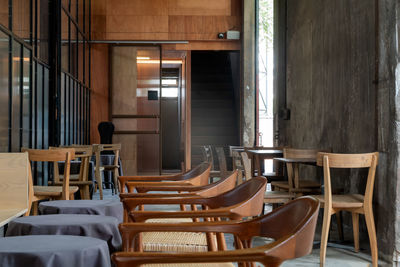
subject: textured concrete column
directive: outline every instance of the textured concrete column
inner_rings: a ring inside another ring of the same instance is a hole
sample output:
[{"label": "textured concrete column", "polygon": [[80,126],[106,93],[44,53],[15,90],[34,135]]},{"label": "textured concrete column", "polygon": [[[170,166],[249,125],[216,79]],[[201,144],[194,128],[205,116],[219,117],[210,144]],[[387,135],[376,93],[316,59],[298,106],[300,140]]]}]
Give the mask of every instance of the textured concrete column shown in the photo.
[{"label": "textured concrete column", "polygon": [[378,133],[378,148],[380,152],[379,166],[377,174],[375,201],[381,208],[376,210],[375,219],[377,226],[378,246],[381,258],[390,262],[389,266],[398,266],[400,263],[400,160],[399,156],[400,146],[400,68],[398,34],[400,23],[399,16],[400,6],[397,0],[379,0],[377,7],[379,11],[378,36],[377,35],[378,45],[378,75],[377,79],[378,83],[377,115]]},{"label": "textured concrete column", "polygon": [[242,96],[243,101],[242,106],[242,118],[241,122],[242,144],[245,146],[253,146],[255,138],[255,41],[255,0],[244,0],[243,3],[244,8],[243,13],[243,41],[242,60],[243,64],[242,68],[243,78],[243,91]]}]

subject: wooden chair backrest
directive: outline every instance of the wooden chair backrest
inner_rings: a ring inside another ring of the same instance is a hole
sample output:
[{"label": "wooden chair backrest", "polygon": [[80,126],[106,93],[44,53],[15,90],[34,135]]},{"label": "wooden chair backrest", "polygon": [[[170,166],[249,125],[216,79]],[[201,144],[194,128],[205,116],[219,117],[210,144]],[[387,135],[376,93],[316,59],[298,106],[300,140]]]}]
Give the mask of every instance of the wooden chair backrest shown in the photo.
[{"label": "wooden chair backrest", "polygon": [[[45,150],[35,149],[30,149],[22,148],[21,151],[28,152],[30,162],[51,162],[56,166],[60,160],[64,162],[64,170],[62,190],[62,199],[69,200],[69,188],[70,172],[71,160],[75,159],[75,150],[71,148],[62,148]],[[55,175],[54,178],[59,177]]]},{"label": "wooden chair backrest", "polygon": [[212,171],[215,170],[214,162],[214,158],[212,149],[211,145],[204,145],[206,146],[201,146],[202,156],[202,160],[203,162],[207,162],[211,163],[211,169]]},{"label": "wooden chair backrest", "polygon": [[224,149],[223,147],[216,147],[215,149],[217,154],[219,166],[220,175],[221,177],[225,177],[227,174],[227,166],[225,154]]},{"label": "wooden chair backrest", "polygon": [[216,182],[208,185],[204,186],[202,190],[197,192],[196,194],[205,197],[215,196],[223,193],[233,189],[236,185],[236,183],[238,172],[237,170],[234,171],[229,173],[227,176],[223,177]]},{"label": "wooden chair backrest", "polygon": [[242,152],[240,153],[242,160],[243,167],[244,169],[245,179],[248,180],[252,178],[251,167],[251,159],[249,159],[248,154],[246,152]]},{"label": "wooden chair backrest", "polygon": [[[70,146],[54,147],[50,147],[50,149],[58,149],[69,148],[74,149],[75,155],[75,159],[80,159],[81,161],[79,173],[79,181],[88,181],[89,169],[90,161],[93,154],[93,146],[89,145],[72,145]],[[59,169],[57,164],[54,164],[54,172],[55,180],[56,182],[60,181],[59,173]]]},{"label": "wooden chair backrest", "polygon": [[260,214],[262,210],[264,197],[267,183],[267,179],[263,177],[255,177],[239,185],[231,190],[216,196],[208,198],[209,201],[207,205],[208,206],[213,209],[222,208],[228,208],[230,212],[236,214],[236,219],[240,219],[244,217],[252,216],[256,216]]},{"label": "wooden chair backrest", "polygon": [[376,167],[378,163],[379,156],[378,152],[367,153],[353,154],[339,154],[320,152],[317,156],[317,166],[323,166],[324,171],[325,201],[332,203],[332,194],[331,177],[330,168],[368,168],[367,184],[365,190],[364,205],[372,205],[373,192],[375,179]]},{"label": "wooden chair backrest", "polygon": [[119,164],[119,156],[121,148],[121,144],[93,144],[93,147],[96,158],[96,169],[100,167],[101,165],[101,161],[100,156],[102,151],[113,151],[114,153],[114,161],[113,165],[118,166]]},{"label": "wooden chair backrest", "polygon": [[33,189],[32,178],[29,160],[28,153],[0,153],[0,197],[1,209],[14,209],[23,210],[27,209],[25,216],[29,216],[33,195]]},{"label": "wooden chair backrest", "polygon": [[211,168],[211,163],[205,162],[204,162],[186,172],[181,175],[180,179],[175,180],[178,181],[186,181],[191,184],[194,185],[198,186],[207,185],[209,180]]},{"label": "wooden chair backrest", "polygon": [[[313,198],[309,197],[301,197],[282,206],[263,216],[251,220],[232,223],[226,223],[222,222],[217,224],[210,222],[170,224],[166,225],[159,224],[146,227],[145,224],[129,223],[124,223],[119,226],[122,236],[128,238],[123,240],[124,244],[131,244],[126,247],[126,252],[119,252],[112,255],[112,259],[117,267],[130,267],[150,263],[184,263],[217,262],[230,262],[234,261],[247,262],[259,262],[267,266],[278,266],[286,260],[297,258],[310,254],[312,250],[315,231],[319,210],[319,202]],[[210,232],[225,233],[230,233],[237,237],[236,242],[237,250],[200,253],[176,253],[172,254],[164,253],[152,253],[128,252],[132,250],[133,241],[139,233],[146,231],[156,231],[160,232],[164,231],[175,232],[183,231],[212,233]],[[257,247],[251,248],[251,244],[252,238],[258,236],[272,238],[276,241]]]},{"label": "wooden chair backrest", "polygon": [[300,149],[288,148],[284,148],[283,150],[283,154],[284,158],[289,158],[308,159],[310,158],[315,159],[317,155],[318,152],[322,150],[312,149]]}]

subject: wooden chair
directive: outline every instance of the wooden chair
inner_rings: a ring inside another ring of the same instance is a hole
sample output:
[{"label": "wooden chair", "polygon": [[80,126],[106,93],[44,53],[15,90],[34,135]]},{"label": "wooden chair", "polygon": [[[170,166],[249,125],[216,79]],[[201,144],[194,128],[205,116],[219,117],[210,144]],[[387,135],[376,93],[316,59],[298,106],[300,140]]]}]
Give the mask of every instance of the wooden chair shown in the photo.
[{"label": "wooden chair", "polygon": [[220,177],[220,171],[215,169],[214,158],[212,147],[211,145],[204,145],[206,146],[201,146],[202,158],[203,162],[208,162],[211,164],[210,177],[211,181],[214,177]]},{"label": "wooden chair", "polygon": [[233,170],[237,169],[238,171],[238,179],[237,184],[241,184],[243,182],[244,172],[244,168],[242,162],[241,155],[239,151],[240,149],[244,150],[244,147],[238,146],[229,146],[230,156],[231,158],[232,156],[232,164]]},{"label": "wooden chair", "polygon": [[124,176],[118,177],[120,184],[120,192],[124,193],[129,181],[129,192],[133,192],[135,187],[144,189],[140,192],[146,192],[145,188],[149,189],[146,191],[152,191],[150,187],[156,187],[168,185],[169,186],[200,186],[208,184],[211,167],[211,164],[207,162],[203,162],[203,163],[188,171],[182,174],[153,176]]},{"label": "wooden chair", "polygon": [[266,172],[264,169],[264,173],[257,174],[256,170],[261,168],[261,164],[259,157],[258,157],[247,151],[252,150],[283,150],[284,147],[267,147],[257,146],[255,147],[244,147],[244,149],[248,156],[251,161],[251,163],[252,177],[257,176],[263,176],[267,178],[269,182],[282,181],[284,180],[282,164],[278,162],[273,162],[274,170],[271,172]]},{"label": "wooden chair", "polygon": [[[317,162],[317,166],[323,166],[324,172],[324,195],[314,196],[321,202],[321,208],[324,208],[323,226],[321,236],[320,262],[320,266],[324,266],[325,262],[327,242],[328,240],[331,215],[335,214],[341,211],[348,211],[352,213],[354,241],[355,251],[359,252],[359,214],[364,214],[368,231],[371,249],[372,263],[374,267],[378,267],[378,255],[376,234],[372,203],[376,167],[378,163],[379,152],[372,153],[356,154],[342,154],[318,153]],[[330,169],[334,168],[368,168],[367,184],[364,195],[357,194],[337,195],[332,195],[331,176]]]},{"label": "wooden chair", "polygon": [[[93,147],[89,145],[90,146],[83,146],[73,145],[68,147],[66,146],[62,148],[73,148],[75,152],[75,157],[81,159],[80,167],[78,175],[70,175],[70,185],[79,187],[81,199],[90,199],[90,193],[89,186],[94,184],[88,180],[89,170],[90,161],[93,154]],[[58,164],[54,164],[54,181],[52,185],[61,186],[63,182],[59,175],[59,171]],[[52,147],[49,149],[60,149],[56,148]]]},{"label": "wooden chair", "polygon": [[[118,190],[118,185],[119,167],[120,169],[119,162],[119,153],[121,149],[121,144],[93,144],[96,159],[95,176],[100,195],[100,199],[103,199],[103,183],[102,179],[101,172],[108,171],[113,171],[113,180],[112,187],[116,194]],[[102,165],[101,158],[101,151],[112,151],[114,154],[114,161],[112,165]]]},{"label": "wooden chair", "polygon": [[[257,177],[242,184],[231,190],[216,196],[210,197],[203,197],[197,196],[189,197],[137,198],[123,199],[124,208],[129,216],[129,222],[144,222],[150,219],[169,219],[186,218],[191,219],[204,218],[207,220],[220,220],[220,218],[227,218],[233,220],[239,220],[245,217],[256,216],[261,213],[263,202],[263,197],[267,182],[265,178],[261,177]],[[173,204],[184,205],[200,205],[204,210],[178,211],[171,212],[161,211],[152,211],[136,210],[136,208],[142,205],[175,205]],[[219,248],[226,249],[225,238],[221,235],[217,235],[217,244]],[[207,243],[210,250],[216,250],[216,246],[211,236],[207,236]],[[137,245],[139,251],[143,251],[141,239],[139,238]]]},{"label": "wooden chair", "polygon": [[226,158],[225,154],[224,149],[223,147],[216,147],[215,149],[217,154],[219,166],[220,177],[224,177],[226,176],[228,171],[227,170],[227,165]]},{"label": "wooden chair", "polygon": [[[274,204],[285,203],[295,198],[295,194],[289,192],[279,191],[266,191],[264,197],[264,204]],[[246,180],[250,180],[252,178],[251,173],[251,161],[248,157],[248,154],[245,152],[241,152],[242,159],[242,163],[244,167],[245,174]]]},{"label": "wooden chair", "polygon": [[[288,181],[283,181],[271,182],[272,189],[287,191],[298,194],[317,192],[320,192],[321,185],[319,181],[305,180],[299,178],[299,168],[298,164],[286,163],[287,171]],[[302,149],[284,148],[283,150],[284,158],[305,159],[315,159],[319,150],[311,149]]]},{"label": "wooden chair", "polygon": [[65,161],[64,170],[64,177],[62,186],[33,186],[34,195],[32,200],[33,204],[33,214],[37,215],[37,206],[39,200],[47,199],[54,200],[65,200],[74,199],[74,195],[78,190],[79,188],[75,186],[69,186],[70,174],[70,164],[71,160],[75,158],[75,154],[74,149],[64,149],[50,150],[28,149],[22,148],[21,150],[24,152],[28,152],[30,162],[53,162],[53,164],[58,164],[59,161]]},{"label": "wooden chair", "polygon": [[[318,201],[310,197],[301,197],[261,217],[247,221],[207,222],[172,224],[125,223],[120,225],[120,230],[123,240],[123,252],[114,253],[111,258],[117,267],[132,267],[150,264],[158,264],[155,266],[188,266],[188,263],[199,263],[193,266],[234,266],[230,264],[222,264],[225,263],[236,262],[251,266],[253,262],[259,262],[266,266],[275,267],[280,266],[282,262],[307,255],[311,253],[319,208]],[[198,253],[151,253],[131,252],[133,241],[141,232],[156,232],[174,231],[203,232],[207,233],[220,232],[234,234],[236,242],[236,250]],[[251,241],[254,236],[273,238],[273,242],[265,245],[252,248]],[[174,265],[161,265],[161,263],[168,264],[174,263]],[[215,263],[207,265],[203,263]]]},{"label": "wooden chair", "polygon": [[33,196],[31,171],[27,153],[0,153],[0,227],[2,227],[13,219],[22,215],[29,216]]},{"label": "wooden chair", "polygon": [[[180,192],[176,194],[170,193],[135,193],[129,190],[128,193],[120,193],[120,197],[121,201],[126,198],[151,197],[175,197],[200,196],[205,197],[217,195],[235,188],[238,170],[231,172],[227,176],[222,178],[216,182],[202,186],[180,185],[171,186],[167,185],[164,185],[152,187],[150,189],[145,187],[141,188],[138,188],[140,192],[147,191],[145,192],[156,191],[175,191]],[[132,189],[137,186],[130,186],[131,182],[127,182],[127,187]],[[187,193],[180,193],[185,192]]]}]

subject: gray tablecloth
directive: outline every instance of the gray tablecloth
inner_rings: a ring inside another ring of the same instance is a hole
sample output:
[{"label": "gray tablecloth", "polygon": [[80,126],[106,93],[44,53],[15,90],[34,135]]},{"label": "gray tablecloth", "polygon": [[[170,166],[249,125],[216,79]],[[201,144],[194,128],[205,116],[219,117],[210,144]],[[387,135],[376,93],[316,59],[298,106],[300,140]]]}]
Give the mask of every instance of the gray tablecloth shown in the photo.
[{"label": "gray tablecloth", "polygon": [[10,222],[5,236],[39,235],[72,235],[93,237],[101,239],[107,242],[111,253],[117,251],[121,248],[122,240],[118,228],[119,223],[117,219],[111,216],[72,214],[60,214],[56,215],[46,215],[22,217],[16,219]]},{"label": "gray tablecloth", "polygon": [[33,236],[21,236],[0,238],[0,266],[5,267],[72,267],[111,267],[109,252],[106,242],[102,240],[88,237],[55,235],[35,235]]},{"label": "gray tablecloth", "polygon": [[98,215],[111,216],[117,218],[120,223],[123,221],[123,207],[121,202],[116,200],[61,200],[57,201],[51,201],[41,202],[39,205],[39,213],[43,215],[56,214],[79,214]]}]

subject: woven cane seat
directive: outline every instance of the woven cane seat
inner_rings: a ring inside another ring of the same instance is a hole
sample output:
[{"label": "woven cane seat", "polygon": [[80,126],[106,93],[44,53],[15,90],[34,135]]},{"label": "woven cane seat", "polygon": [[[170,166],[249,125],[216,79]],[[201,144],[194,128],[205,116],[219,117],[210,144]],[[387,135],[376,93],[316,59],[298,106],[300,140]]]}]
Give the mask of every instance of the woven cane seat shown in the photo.
[{"label": "woven cane seat", "polygon": [[[162,252],[166,251],[173,252],[204,252],[208,251],[208,248],[206,236],[204,233],[178,232],[144,232],[143,235],[143,247],[144,251],[149,252]],[[145,221],[148,223],[171,223],[192,222],[191,218],[183,219],[153,219]]]}]

